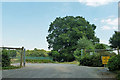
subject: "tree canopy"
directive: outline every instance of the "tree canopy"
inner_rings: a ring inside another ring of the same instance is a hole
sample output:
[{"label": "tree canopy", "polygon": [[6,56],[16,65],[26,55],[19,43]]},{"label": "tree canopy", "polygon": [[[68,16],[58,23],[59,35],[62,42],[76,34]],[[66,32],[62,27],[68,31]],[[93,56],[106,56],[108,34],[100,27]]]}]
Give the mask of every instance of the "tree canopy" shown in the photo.
[{"label": "tree canopy", "polygon": [[69,54],[74,52],[77,48],[77,41],[84,36],[88,38],[87,39],[94,43],[98,43],[99,41],[99,40],[95,35],[95,31],[94,31],[96,28],[97,27],[93,24],[91,24],[84,18],[80,16],[75,17],[71,16],[68,16],[64,17],[58,17],[52,22],[51,23],[48,31],[49,33],[47,37],[46,36],[47,40],[48,44],[49,42],[49,47],[47,48],[52,49],[55,51],[57,51],[62,54],[63,53],[69,53]]},{"label": "tree canopy", "polygon": [[108,45],[98,43],[98,44],[95,45],[95,49],[106,49],[106,46]]},{"label": "tree canopy", "polygon": [[120,32],[116,31],[115,32],[111,38],[110,37],[109,43],[110,43],[112,48],[117,48],[118,50],[119,55],[120,53],[119,54],[120,42]]}]

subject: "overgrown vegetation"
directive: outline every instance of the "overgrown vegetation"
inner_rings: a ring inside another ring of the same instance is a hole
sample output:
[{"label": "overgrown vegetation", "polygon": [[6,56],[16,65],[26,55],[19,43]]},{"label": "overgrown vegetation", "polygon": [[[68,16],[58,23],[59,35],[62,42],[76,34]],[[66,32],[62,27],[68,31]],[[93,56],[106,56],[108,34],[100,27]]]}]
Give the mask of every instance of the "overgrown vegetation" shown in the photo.
[{"label": "overgrown vegetation", "polygon": [[116,74],[118,74],[116,77],[117,80],[120,80],[120,72]]},{"label": "overgrown vegetation", "polygon": [[[11,63],[11,58],[9,57],[15,57],[17,55],[13,55],[17,53],[13,53],[15,52],[15,50],[11,50],[13,51],[3,49],[1,54],[2,56],[2,66],[1,67],[3,68],[0,68],[4,70],[9,69],[17,69],[21,67],[17,66],[12,66]],[[8,53],[13,52],[12,54],[11,55]]]},{"label": "overgrown vegetation", "polygon": [[15,69],[18,69],[22,67],[18,66],[14,66],[10,65],[12,66],[2,67],[3,70]]},{"label": "overgrown vegetation", "polygon": [[108,63],[108,67],[110,71],[117,71],[117,75],[118,74],[116,78],[118,79],[116,80],[120,80],[120,71],[119,73],[120,69],[120,54],[119,49],[120,51],[119,47],[120,49],[120,32],[119,31],[115,31],[115,32],[112,37],[111,37],[109,41],[111,45],[110,46],[115,49],[117,49],[118,53],[119,54],[110,58]]},{"label": "overgrown vegetation", "polygon": [[6,67],[10,66],[10,57],[7,51],[8,50],[3,49],[2,52],[2,67]]}]

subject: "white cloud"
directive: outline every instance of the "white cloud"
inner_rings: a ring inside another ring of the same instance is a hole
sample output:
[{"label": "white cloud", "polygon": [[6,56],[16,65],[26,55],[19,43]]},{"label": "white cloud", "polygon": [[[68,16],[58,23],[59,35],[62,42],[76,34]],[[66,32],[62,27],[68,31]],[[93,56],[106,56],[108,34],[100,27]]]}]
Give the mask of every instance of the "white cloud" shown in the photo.
[{"label": "white cloud", "polygon": [[112,27],[114,30],[118,30],[118,27],[114,27],[116,26]]},{"label": "white cloud", "polygon": [[114,25],[114,26],[118,25],[118,18],[112,19],[113,18],[110,18],[106,19],[102,19],[101,22],[104,23],[108,24],[109,25]]},{"label": "white cloud", "polygon": [[102,28],[101,26],[102,30],[111,30],[112,28],[108,26],[102,26]]},{"label": "white cloud", "polygon": [[100,38],[100,43],[101,43],[105,44],[110,45],[108,40],[101,40]]},{"label": "white cloud", "polygon": [[94,21],[97,21],[99,19],[95,18],[94,17]]},{"label": "white cloud", "polygon": [[118,0],[80,0],[78,1],[87,5],[87,6],[91,6],[95,7],[98,6],[105,5],[111,2],[118,2]]},{"label": "white cloud", "polygon": [[113,27],[105,25],[105,26],[100,27],[103,29],[101,30],[118,30],[118,27],[114,26]]},{"label": "white cloud", "polygon": [[102,18],[101,23],[104,24],[101,28],[103,29],[101,30],[118,30],[118,18],[110,17],[106,18],[108,19],[103,19]]}]

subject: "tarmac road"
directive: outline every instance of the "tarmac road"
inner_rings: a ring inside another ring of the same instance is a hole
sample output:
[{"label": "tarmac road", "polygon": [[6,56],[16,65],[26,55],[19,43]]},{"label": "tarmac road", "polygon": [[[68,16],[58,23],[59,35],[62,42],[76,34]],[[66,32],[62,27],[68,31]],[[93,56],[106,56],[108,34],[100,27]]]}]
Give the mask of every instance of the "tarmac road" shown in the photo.
[{"label": "tarmac road", "polygon": [[112,78],[116,76],[103,68],[97,67],[92,67],[80,66],[73,64],[59,64],[47,63],[37,64],[37,63],[35,64],[27,63],[26,67],[19,69],[7,70],[3,70],[2,73],[2,77],[5,78]]}]

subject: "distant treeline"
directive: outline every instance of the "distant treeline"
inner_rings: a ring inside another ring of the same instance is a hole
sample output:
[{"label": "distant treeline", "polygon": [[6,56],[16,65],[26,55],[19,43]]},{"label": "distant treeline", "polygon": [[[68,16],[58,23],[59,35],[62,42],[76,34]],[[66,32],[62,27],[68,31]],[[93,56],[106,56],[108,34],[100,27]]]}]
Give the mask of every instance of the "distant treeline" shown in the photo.
[{"label": "distant treeline", "polygon": [[50,52],[52,51],[47,51],[43,49],[40,49],[34,48],[34,50],[26,50],[26,56],[37,57],[48,57]]}]

